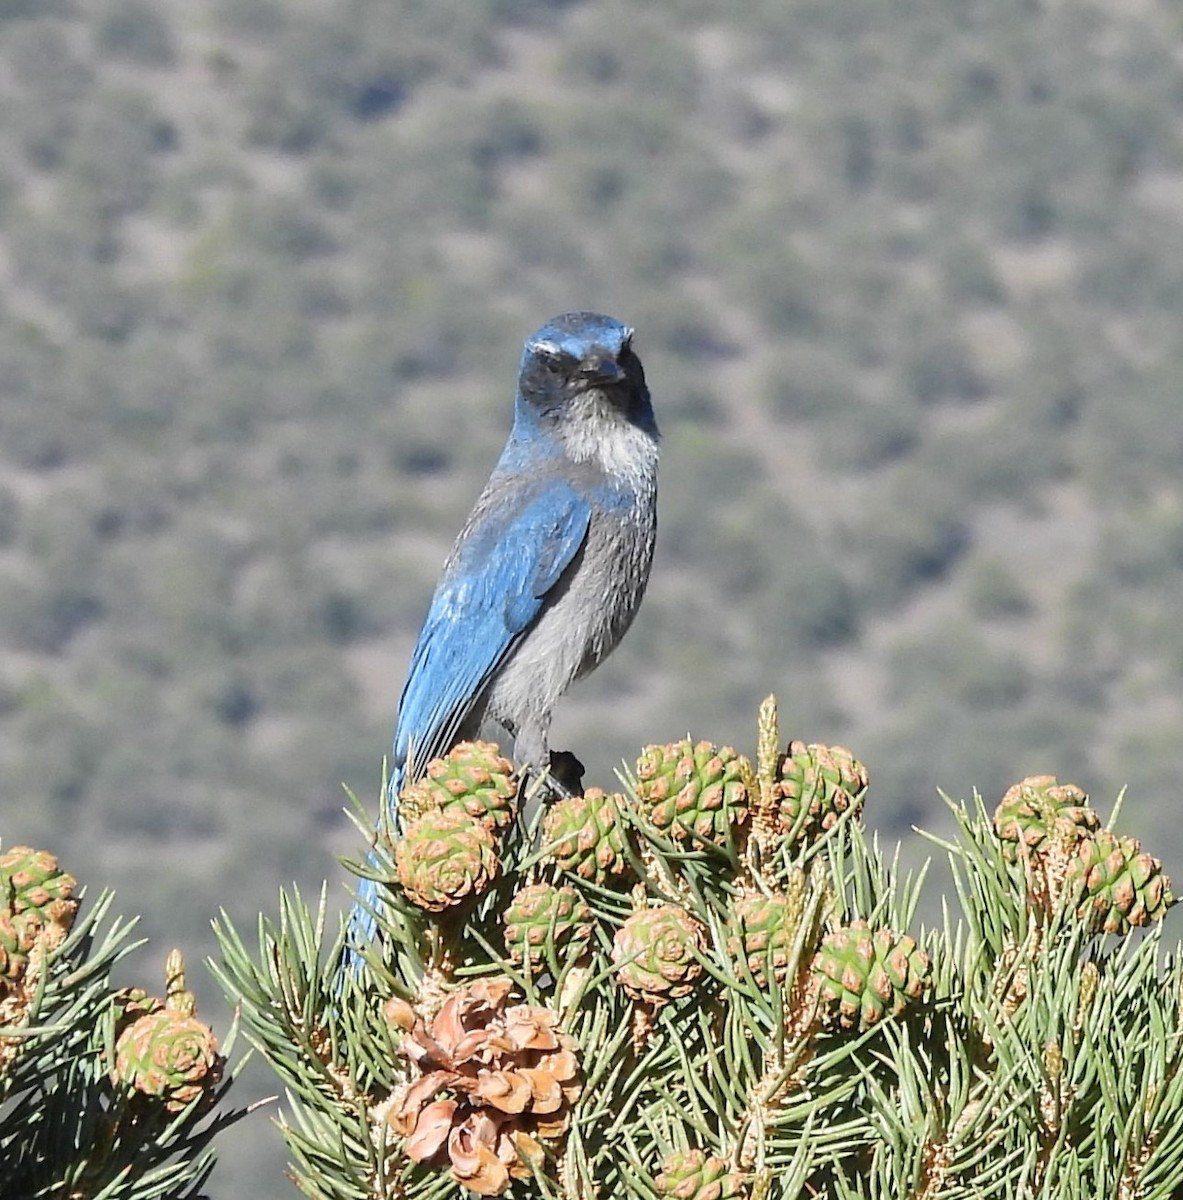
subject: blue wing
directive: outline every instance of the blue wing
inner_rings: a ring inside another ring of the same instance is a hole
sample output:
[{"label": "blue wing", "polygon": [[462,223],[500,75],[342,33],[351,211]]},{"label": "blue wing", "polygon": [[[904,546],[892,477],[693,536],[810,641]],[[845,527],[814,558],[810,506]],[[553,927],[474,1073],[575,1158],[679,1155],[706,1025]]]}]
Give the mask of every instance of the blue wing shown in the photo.
[{"label": "blue wing", "polygon": [[469,527],[438,586],[415,649],[400,704],[394,748],[396,773],[401,785],[408,763],[416,775],[427,761],[449,750],[454,734],[518,638],[526,632],[541,611],[546,596],[583,545],[592,513],[588,502],[565,482],[548,480],[545,488],[507,518],[491,509]]},{"label": "blue wing", "polygon": [[[395,760],[389,788],[390,815],[394,817],[398,793],[407,781],[408,766],[416,775],[429,760],[450,750],[456,732],[496,670],[540,613],[546,597],[583,546],[592,513],[588,502],[563,481],[548,480],[525,505],[507,517],[491,507],[467,528],[437,588],[415,649],[400,704],[394,747]],[[377,910],[380,906],[380,885],[372,879],[361,879],[349,921],[348,958],[350,972],[357,976],[363,960],[360,948],[374,940]],[[371,854],[370,865],[380,867],[380,861]]]}]

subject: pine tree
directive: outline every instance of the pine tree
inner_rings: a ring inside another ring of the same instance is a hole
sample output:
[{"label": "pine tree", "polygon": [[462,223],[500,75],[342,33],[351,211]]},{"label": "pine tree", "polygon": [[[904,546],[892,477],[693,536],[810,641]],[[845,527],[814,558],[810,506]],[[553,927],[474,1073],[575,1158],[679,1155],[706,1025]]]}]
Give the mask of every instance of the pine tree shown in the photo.
[{"label": "pine tree", "polygon": [[18,845],[0,854],[0,1197],[63,1200],[145,1200],[196,1196],[213,1167],[212,1137],[243,1114],[216,1108],[231,1083],[226,1061],[233,1048],[234,1028],[221,1049],[212,1030],[195,1016],[194,998],[186,988],[183,959],[177,950],[168,956],[165,998],[155,998],[138,989],[114,990],[111,975],[119,960],[143,943],[132,938],[134,924],[111,914],[113,896],[106,891],[91,905],[50,853]]},{"label": "pine tree", "polygon": [[[324,892],[312,909],[296,891],[281,894],[278,920],[261,919],[253,950],[223,917],[216,974],[241,1010],[245,1029],[287,1086],[282,1126],[297,1183],[309,1197],[432,1200],[467,1192],[560,1200],[722,1200],[806,1197],[1174,1197],[1183,1173],[1183,972],[1179,952],[1162,949],[1162,918],[1174,901],[1160,862],[1104,827],[1080,790],[1043,777],[1022,781],[991,814],[981,799],[951,805],[957,834],[940,845],[952,863],[956,896],[936,929],[919,926],[915,912],[925,872],[905,873],[861,827],[868,772],[847,750],[780,740],[773,699],[762,706],[753,762],[729,748],[693,741],[646,749],[623,791],[559,801],[529,830],[503,814],[529,808],[508,788],[496,748],[466,746],[428,773],[450,783],[435,803],[422,788],[404,830],[378,838],[376,874],[386,886],[376,943],[360,973],[346,969],[342,928],[329,929]],[[456,794],[496,776],[496,821],[485,797]]]}]

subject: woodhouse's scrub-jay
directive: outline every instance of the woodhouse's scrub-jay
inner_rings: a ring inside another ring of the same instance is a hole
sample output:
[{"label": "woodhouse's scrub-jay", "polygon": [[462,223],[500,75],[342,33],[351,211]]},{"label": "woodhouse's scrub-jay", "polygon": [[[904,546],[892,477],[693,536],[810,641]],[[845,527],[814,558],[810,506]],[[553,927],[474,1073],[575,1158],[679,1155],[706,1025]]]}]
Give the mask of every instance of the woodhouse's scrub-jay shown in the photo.
[{"label": "woodhouse's scrub-jay", "polygon": [[[572,681],[594,669],[615,647],[634,618],[647,582],[655,542],[658,432],[640,360],[632,349],[633,330],[607,315],[575,311],[552,318],[526,341],[521,363],[512,429],[500,458],[446,560],[416,646],[398,709],[389,792],[392,814],[400,790],[417,777],[430,760],[478,733],[483,722],[493,721],[513,736],[516,763],[544,773],[550,768],[548,735],[553,707]],[[362,879],[351,921],[351,946],[372,939],[379,885]]]}]

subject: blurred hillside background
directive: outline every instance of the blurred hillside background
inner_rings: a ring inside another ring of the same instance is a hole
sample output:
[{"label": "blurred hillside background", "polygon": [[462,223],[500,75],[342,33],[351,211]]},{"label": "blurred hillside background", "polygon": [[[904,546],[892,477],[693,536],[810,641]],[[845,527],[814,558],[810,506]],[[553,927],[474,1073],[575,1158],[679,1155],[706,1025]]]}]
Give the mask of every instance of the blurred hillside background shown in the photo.
[{"label": "blurred hillside background", "polygon": [[[561,707],[554,742],[577,750],[600,785],[644,743],[691,734],[751,749],[759,698],[779,693],[786,735],[849,744],[872,769],[868,822],[890,841],[945,824],[937,789],[995,800],[1019,776],[1045,770],[1083,785],[1103,812],[1128,784],[1124,824],[1183,877],[1183,395],[1183,12],[1169,0],[923,0],[901,7],[864,0],[758,0],[728,7],[699,1],[400,0],[0,0],[0,837],[51,848],[89,886],[113,885],[154,943],[136,967],[154,985],[169,945],[199,960],[219,905],[246,929],[287,880],[345,896],[337,855],[359,845],[342,812],[344,783],[373,804],[406,662],[442,558],[504,442],[521,339],[554,311],[600,308],[635,324],[664,434],[659,550],[646,606],[620,652]],[[213,1194],[287,1197],[279,1138],[259,1115],[226,1155]],[[227,1011],[207,979],[202,1011],[224,1029]]]}]

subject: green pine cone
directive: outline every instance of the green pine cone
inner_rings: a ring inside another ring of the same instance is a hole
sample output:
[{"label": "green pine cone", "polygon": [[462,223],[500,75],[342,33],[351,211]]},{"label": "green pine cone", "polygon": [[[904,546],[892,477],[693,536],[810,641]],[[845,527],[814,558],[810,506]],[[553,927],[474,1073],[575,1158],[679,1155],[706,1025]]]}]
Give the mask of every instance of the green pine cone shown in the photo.
[{"label": "green pine cone", "polygon": [[655,1007],[692,992],[703,968],[698,958],[705,952],[706,941],[704,928],[690,913],[678,906],[667,904],[634,912],[615,933],[612,955],[622,986],[635,999]]},{"label": "green pine cone", "polygon": [[1069,876],[1070,881],[1084,887],[1084,898],[1078,909],[1078,916],[1089,921],[1091,928],[1108,933],[1125,934],[1134,926],[1142,926],[1163,918],[1175,901],[1160,861],[1142,850],[1136,838],[1120,837],[1106,830],[1101,830],[1079,841]]},{"label": "green pine cone", "polygon": [[0,904],[7,900],[11,911],[16,914],[33,913],[44,926],[56,925],[67,932],[71,926],[79,904],[72,898],[76,883],[74,878],[60,869],[57,860],[52,854],[25,846],[16,846],[0,854]]},{"label": "green pine cone", "polygon": [[165,1001],[148,993],[144,988],[136,986],[122,988],[115,992],[112,998],[115,1009],[117,1033],[121,1033],[143,1016],[153,1014],[164,1010],[166,1006]]},{"label": "green pine cone", "polygon": [[4,908],[0,908],[0,1000],[16,989],[23,978],[28,965],[29,956],[43,927],[35,914],[28,913],[14,914]]},{"label": "green pine cone", "polygon": [[780,832],[787,835],[795,829],[797,839],[804,842],[813,841],[833,826],[844,812],[862,802],[868,787],[868,775],[865,767],[845,747],[808,744],[794,739],[782,759],[775,794],[778,804],[775,819]]},{"label": "green pine cone", "polygon": [[742,826],[748,816],[749,787],[752,771],[749,761],[730,747],[719,748],[706,741],[696,743],[686,740],[665,745],[650,745],[644,749],[636,765],[637,784],[636,796],[642,810],[659,830],[681,840],[701,839],[721,845],[726,844],[733,828]]},{"label": "green pine cone", "polygon": [[412,820],[434,809],[462,812],[470,818],[479,821],[492,833],[513,822],[518,784],[512,763],[501,755],[497,744],[486,741],[460,742],[445,756],[431,760],[426,766],[423,777],[400,793],[399,810],[406,820]]},{"label": "green pine cone", "polygon": [[884,1018],[902,1014],[910,1002],[919,998],[929,983],[931,966],[928,957],[910,936],[883,929],[872,931],[864,921],[854,921],[848,926],[834,930],[824,937],[810,968],[818,984],[823,1021],[831,1026],[864,1031]]},{"label": "green pine cone", "polygon": [[617,793],[609,794],[595,787],[587,789],[583,795],[564,798],[551,806],[544,819],[543,830],[544,856],[563,870],[601,886],[614,879],[620,882],[630,870],[625,844],[626,833],[620,813],[625,803],[624,797]]},{"label": "green pine cone", "polygon": [[1074,784],[1060,784],[1054,775],[1029,776],[1006,791],[994,814],[994,826],[1007,858],[1015,862],[1021,855],[1038,856],[1046,850],[1050,841],[1069,845],[1100,828],[1100,821],[1088,805],[1088,796]]},{"label": "green pine cone", "polygon": [[786,978],[794,941],[798,932],[800,913],[788,897],[781,895],[768,896],[757,892],[748,892],[735,902],[734,911],[737,931],[728,938],[727,949],[733,960],[745,960],[756,984],[763,988],[769,987],[770,976],[783,984]]},{"label": "green pine cone", "polygon": [[675,1151],[665,1157],[654,1183],[658,1196],[672,1200],[734,1200],[742,1194],[742,1179],[740,1175],[730,1171],[727,1162],[718,1156],[705,1154],[700,1148],[686,1151]]},{"label": "green pine cone", "polygon": [[209,1027],[194,1017],[183,1015],[162,1007],[139,1017],[125,1027],[116,1042],[116,1061],[111,1073],[113,1081],[161,1102],[166,1111],[179,1112],[200,1096],[211,1093],[221,1078],[222,1061],[217,1054],[217,1039]]},{"label": "green pine cone", "polygon": [[503,916],[506,948],[509,956],[514,962],[523,962],[528,954],[536,962],[543,956],[543,950],[549,940],[557,957],[569,943],[587,943],[593,928],[590,909],[576,890],[566,886],[557,887],[548,883],[538,883],[522,887],[511,900]]},{"label": "green pine cone", "polygon": [[394,849],[396,876],[408,899],[417,906],[431,912],[442,912],[486,891],[499,874],[500,866],[493,836],[481,821],[473,819],[462,812],[434,809],[409,822]]}]

